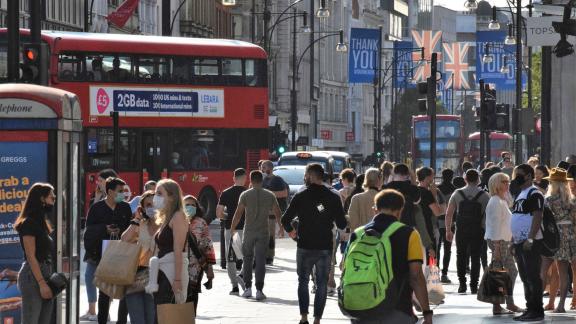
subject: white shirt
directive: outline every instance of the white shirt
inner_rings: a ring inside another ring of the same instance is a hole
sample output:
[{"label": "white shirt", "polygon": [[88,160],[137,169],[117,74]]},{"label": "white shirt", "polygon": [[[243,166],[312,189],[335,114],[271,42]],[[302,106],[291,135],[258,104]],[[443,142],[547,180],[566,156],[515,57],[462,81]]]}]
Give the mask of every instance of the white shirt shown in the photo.
[{"label": "white shirt", "polygon": [[511,221],[511,216],[512,214],[508,206],[507,201],[496,195],[491,197],[486,207],[486,226],[485,239],[495,241],[503,240],[508,242],[512,240]]}]

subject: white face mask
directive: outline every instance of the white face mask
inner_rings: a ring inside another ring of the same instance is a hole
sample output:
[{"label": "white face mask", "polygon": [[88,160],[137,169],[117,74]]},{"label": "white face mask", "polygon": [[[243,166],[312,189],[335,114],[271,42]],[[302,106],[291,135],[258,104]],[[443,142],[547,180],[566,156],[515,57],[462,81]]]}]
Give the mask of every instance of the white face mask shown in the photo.
[{"label": "white face mask", "polygon": [[160,210],[164,208],[165,202],[165,201],[164,197],[156,195],[155,195],[153,199],[153,205],[156,210]]},{"label": "white face mask", "polygon": [[153,219],[155,218],[156,210],[154,207],[149,207],[145,209],[146,216],[151,219]]}]

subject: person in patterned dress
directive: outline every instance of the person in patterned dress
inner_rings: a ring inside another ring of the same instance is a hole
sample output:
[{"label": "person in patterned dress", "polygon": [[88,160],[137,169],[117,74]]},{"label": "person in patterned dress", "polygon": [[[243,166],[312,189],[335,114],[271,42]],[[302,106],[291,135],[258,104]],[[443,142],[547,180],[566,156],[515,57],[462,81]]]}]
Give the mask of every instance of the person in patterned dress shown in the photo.
[{"label": "person in patterned dress", "polygon": [[[543,178],[550,181],[544,204],[549,207],[553,214],[560,233],[560,247],[553,258],[543,257],[542,270],[543,279],[553,261],[557,261],[560,281],[560,299],[554,313],[565,313],[564,303],[568,292],[569,282],[569,276],[568,271],[570,262],[574,266],[576,263],[576,237],[574,229],[574,218],[576,215],[576,201],[571,193],[568,181],[573,179],[568,178],[566,170],[559,168],[553,168],[549,177]],[[551,291],[550,294],[556,293]]]},{"label": "person in patterned dress", "polygon": [[[205,272],[208,281],[204,284],[207,289],[211,289],[212,281],[214,277],[213,266],[216,262],[215,253],[212,240],[210,233],[209,225],[204,219],[204,213],[199,203],[197,198],[191,195],[186,195],[184,199],[185,212],[190,222],[189,233],[193,235],[191,245],[196,245],[197,249],[196,253],[191,247],[189,269],[191,297],[196,311],[198,303],[198,295],[201,291],[201,284],[202,278]],[[195,255],[199,251],[200,259]]]}]

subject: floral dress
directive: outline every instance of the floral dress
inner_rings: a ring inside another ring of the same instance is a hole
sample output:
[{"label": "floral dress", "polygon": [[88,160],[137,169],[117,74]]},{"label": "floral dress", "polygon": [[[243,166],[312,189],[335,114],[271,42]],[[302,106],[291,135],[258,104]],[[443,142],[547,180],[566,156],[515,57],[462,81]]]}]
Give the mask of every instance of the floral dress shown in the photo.
[{"label": "floral dress", "polygon": [[210,231],[209,226],[203,218],[199,217],[195,217],[190,221],[189,232],[194,235],[201,257],[199,260],[194,253],[190,251],[189,275],[191,284],[194,289],[199,292],[201,291],[201,282],[206,266],[216,264],[216,258]]},{"label": "floral dress", "polygon": [[572,261],[576,256],[576,237],[574,227],[574,215],[576,215],[576,201],[572,200],[569,204],[563,204],[559,195],[555,195],[546,197],[546,203],[554,215],[560,235],[560,247],[553,259],[560,261]]}]

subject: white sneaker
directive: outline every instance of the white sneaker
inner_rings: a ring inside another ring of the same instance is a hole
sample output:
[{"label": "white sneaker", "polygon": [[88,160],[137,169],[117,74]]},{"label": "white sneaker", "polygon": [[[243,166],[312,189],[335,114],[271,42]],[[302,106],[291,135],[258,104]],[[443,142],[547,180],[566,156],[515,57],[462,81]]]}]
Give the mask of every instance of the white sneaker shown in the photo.
[{"label": "white sneaker", "polygon": [[87,313],[83,315],[79,318],[79,320],[86,321],[97,321],[98,319],[97,314],[93,314]]},{"label": "white sneaker", "polygon": [[261,301],[267,298],[266,296],[261,290],[257,290],[256,295],[256,299],[257,301]]},{"label": "white sneaker", "polygon": [[252,297],[252,293],[251,288],[248,288],[243,292],[242,297],[247,298],[248,298]]}]

